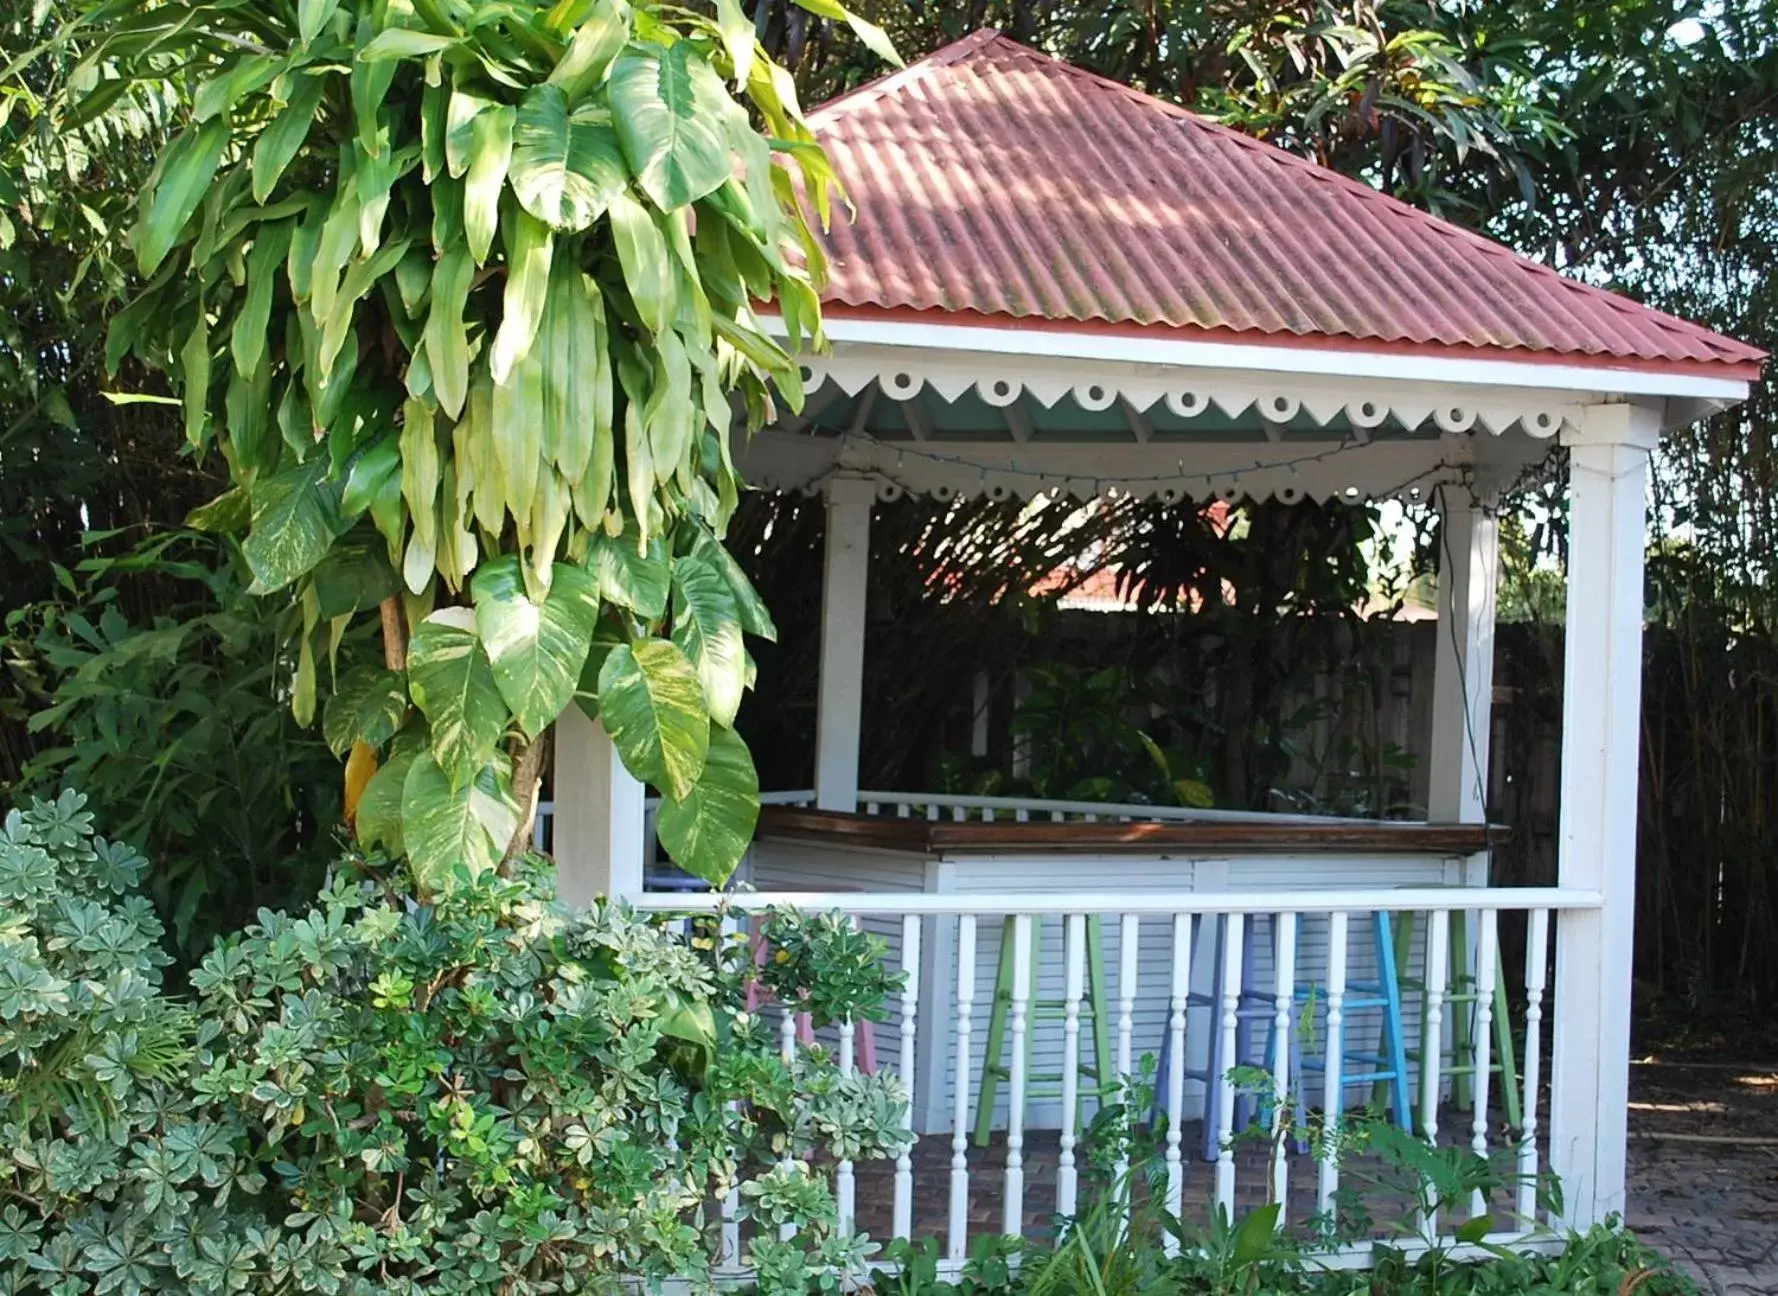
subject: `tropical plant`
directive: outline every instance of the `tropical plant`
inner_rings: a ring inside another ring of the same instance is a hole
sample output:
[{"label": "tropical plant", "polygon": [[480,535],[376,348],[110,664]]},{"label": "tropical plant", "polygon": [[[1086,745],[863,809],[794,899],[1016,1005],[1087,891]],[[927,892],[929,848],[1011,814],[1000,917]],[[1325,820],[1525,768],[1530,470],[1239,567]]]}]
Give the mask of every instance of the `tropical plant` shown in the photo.
[{"label": "tropical plant", "polygon": [[[191,976],[194,998],[173,1001],[159,992],[159,924],[133,885],[145,862],[136,852],[96,838],[82,798],[72,793],[10,813],[0,833],[0,1072],[0,1289],[29,1293],[459,1293],[491,1296],[616,1286],[623,1276],[699,1278],[722,1253],[716,1205],[746,1180],[738,1218],[761,1221],[748,1256],[779,1291],[801,1291],[856,1269],[870,1250],[868,1239],[836,1236],[833,1197],[810,1160],[836,1152],[864,1162],[905,1146],[905,1097],[890,1076],[843,1075],[819,1048],[781,1056],[776,1031],[744,1007],[749,945],[687,937],[606,904],[568,914],[551,902],[549,870],[519,859],[507,877],[485,871],[427,904],[414,904],[396,866],[378,858],[349,858],[312,910],[272,914],[218,945]],[[841,1006],[848,1016],[877,1010],[863,1000]]]},{"label": "tropical plant", "polygon": [[[141,884],[172,931],[181,963],[188,963],[263,907],[282,908],[315,894],[337,850],[335,835],[342,811],[334,758],[320,735],[297,726],[287,706],[298,663],[291,646],[296,611],[246,593],[250,578],[236,546],[200,533],[174,530],[122,548],[93,539],[74,571],[59,567],[58,596],[10,608],[0,643],[8,686],[35,746],[19,777],[25,793],[76,786],[118,836],[158,862]],[[329,648],[345,680],[376,655],[367,633],[354,633]],[[152,614],[133,611],[145,586],[156,591]],[[320,687],[328,691],[333,672],[323,669]]]},{"label": "tropical plant", "polygon": [[[831,176],[785,73],[764,55],[734,0],[709,17],[670,4],[567,0],[550,7],[472,0],[311,0],[264,9],[185,1],[103,0],[68,38],[93,34],[88,72],[63,121],[78,126],[128,84],[173,82],[189,92],[183,126],[145,186],[131,241],[146,288],[111,321],[109,359],[132,357],[172,375],[193,451],[221,453],[234,485],[203,512],[205,525],[239,535],[257,589],[302,611],[293,711],[305,723],[316,715],[316,662],[355,619],[375,612],[383,628],[386,668],[341,687],[324,727],[347,761],[348,810],[362,791],[378,810],[357,815],[360,840],[408,855],[423,888],[491,867],[523,847],[551,722],[575,701],[600,718],[632,772],[662,791],[661,839],[685,868],[723,879],[750,833],[758,795],[751,758],[731,727],[751,674],[742,634],[772,635],[770,617],[719,541],[740,494],[728,447],[737,404],[751,424],[802,398],[794,351],[819,341],[820,253],[803,208],[826,220]],[[756,308],[775,300],[790,350],[769,335]],[[854,17],[853,28],[889,56],[878,29]],[[321,578],[328,565],[351,572],[342,590]]]}]

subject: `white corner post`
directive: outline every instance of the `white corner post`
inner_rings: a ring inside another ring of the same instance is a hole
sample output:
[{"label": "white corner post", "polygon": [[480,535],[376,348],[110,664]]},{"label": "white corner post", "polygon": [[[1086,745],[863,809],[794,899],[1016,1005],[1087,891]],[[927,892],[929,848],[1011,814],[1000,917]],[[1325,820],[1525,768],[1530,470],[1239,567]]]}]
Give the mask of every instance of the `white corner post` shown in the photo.
[{"label": "white corner post", "polygon": [[818,809],[853,812],[858,808],[865,630],[869,560],[870,515],[876,496],[874,480],[840,475],[825,482],[826,530],[820,651],[815,786]]},{"label": "white corner post", "polygon": [[599,896],[620,897],[642,893],[646,850],[644,785],[626,770],[607,732],[576,705],[570,705],[555,724],[553,803],[553,853],[557,869],[559,898],[568,905],[586,906]]},{"label": "white corner post", "polygon": [[1555,982],[1550,1121],[1550,1166],[1559,1177],[1564,1201],[1562,1223],[1581,1230],[1624,1208],[1636,856],[1648,462],[1661,428],[1657,411],[1628,404],[1587,406],[1581,429],[1566,436],[1571,466],[1558,869],[1559,886],[1601,893],[1601,909],[1563,912],[1559,920]]},{"label": "white corner post", "polygon": [[1498,525],[1493,494],[1449,484],[1440,488],[1441,535],[1428,797],[1428,819],[1434,823],[1485,823],[1492,721],[1493,664],[1498,580]]}]

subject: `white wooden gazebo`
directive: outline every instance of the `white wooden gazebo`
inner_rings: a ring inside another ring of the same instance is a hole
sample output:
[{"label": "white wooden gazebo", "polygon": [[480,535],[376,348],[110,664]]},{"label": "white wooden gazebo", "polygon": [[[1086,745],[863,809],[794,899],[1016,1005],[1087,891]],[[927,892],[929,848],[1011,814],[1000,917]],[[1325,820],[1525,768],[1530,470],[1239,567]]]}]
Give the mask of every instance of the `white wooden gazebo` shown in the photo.
[{"label": "white wooden gazebo", "polygon": [[[1425,941],[1444,940],[1443,913],[1472,912],[1477,977],[1492,966],[1496,918],[1529,913],[1522,1164],[1562,1176],[1568,1224],[1587,1225],[1624,1206],[1647,462],[1662,434],[1745,398],[1764,356],[1753,348],[1583,284],[1345,178],[986,31],[811,114],[856,212],[835,216],[825,314],[831,352],[806,358],[807,406],[754,437],[739,458],[756,486],[822,491],[828,519],[813,806],[767,814],[753,880],[881,923],[916,980],[891,1055],[933,1127],[968,1107],[992,939],[1030,940],[1031,924],[1060,915],[1055,991],[1071,1004],[1058,1054],[1065,1072],[1079,1064],[1079,918],[1119,915],[1119,1058],[1141,1045],[1143,1003],[1186,1054],[1204,948],[1190,949],[1193,916],[1272,914],[1269,983],[1284,1023],[1293,976],[1325,980],[1337,1019],[1350,912],[1381,904],[1432,914]],[[1387,498],[1437,502],[1444,522],[1428,824],[1339,826],[1129,807],[1006,806],[860,791],[857,771],[872,503],[907,491],[934,497],[1134,494],[1193,500]],[[1485,818],[1499,492],[1548,463],[1555,446],[1569,453],[1571,491],[1558,887],[1552,890],[1487,889]],[[554,835],[565,897],[622,894],[659,909],[691,902],[643,896],[644,790],[626,776],[597,728],[571,708],[558,735]],[[1023,1186],[1020,1151],[1027,1112],[1016,1074],[1006,1101],[1008,1221]],[[953,1258],[962,1258],[957,1194],[970,1192],[959,1114],[950,1177]],[[1059,1194],[1072,1194],[1072,1091],[1064,1085]],[[914,1188],[911,1162],[896,1175],[895,1228],[905,1232]],[[1546,1119],[1538,1118],[1539,1029],[1551,1029]],[[1228,1122],[1232,1095],[1205,1092],[1203,1116]],[[1556,961],[1547,1016],[1542,961],[1552,925]],[[1226,1153],[1216,1170],[1217,1199],[1232,1191],[1235,1163]],[[1319,932],[1311,954],[1285,953],[1298,927]],[[1436,1136],[1440,1084],[1420,1090]],[[1472,1140],[1488,1146],[1485,1086]],[[1014,1030],[1038,984],[1015,990]]]}]

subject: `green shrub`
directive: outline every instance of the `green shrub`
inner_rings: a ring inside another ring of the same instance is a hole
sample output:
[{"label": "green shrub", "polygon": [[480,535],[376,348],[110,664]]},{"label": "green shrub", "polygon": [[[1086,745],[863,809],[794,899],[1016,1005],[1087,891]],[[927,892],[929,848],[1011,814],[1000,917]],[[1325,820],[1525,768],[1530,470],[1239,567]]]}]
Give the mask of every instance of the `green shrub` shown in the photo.
[{"label": "green shrub", "polygon": [[751,951],[707,927],[680,935],[607,905],[569,915],[552,904],[549,873],[529,864],[452,887],[422,906],[354,860],[307,914],[266,913],[195,968],[188,1003],[159,994],[159,923],[132,887],[141,857],[96,838],[76,795],[9,815],[0,849],[0,1121],[0,1289],[29,1292],[526,1293],[613,1286],[619,1275],[698,1277],[718,1255],[718,1201],[745,1177],[741,1214],[757,1221],[756,1260],[775,1290],[803,1290],[832,1268],[856,1269],[866,1244],[834,1237],[834,1205],[811,1155],[891,1156],[902,1145],[905,1100],[890,1077],[844,1076],[818,1048],[781,1060],[775,1030],[743,1008]]}]

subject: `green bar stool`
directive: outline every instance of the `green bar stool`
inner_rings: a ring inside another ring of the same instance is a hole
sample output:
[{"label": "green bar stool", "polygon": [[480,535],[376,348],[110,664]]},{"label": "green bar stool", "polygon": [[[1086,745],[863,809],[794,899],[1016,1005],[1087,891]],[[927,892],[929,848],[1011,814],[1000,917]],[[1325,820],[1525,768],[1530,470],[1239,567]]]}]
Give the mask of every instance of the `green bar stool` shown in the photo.
[{"label": "green bar stool", "polygon": [[[1079,1096],[1107,1100],[1116,1088],[1115,1061],[1109,1045],[1108,997],[1103,950],[1103,922],[1099,915],[1085,916],[1085,956],[1086,986],[1080,1009],[1083,1032],[1092,1040],[1092,1065],[1081,1060]],[[985,1146],[989,1141],[1001,1081],[1010,1081],[1010,1067],[1004,1059],[1013,985],[1014,919],[1010,914],[1002,924],[999,963],[992,1000],[974,1133],[975,1146]],[[1065,1015],[1064,1000],[1040,998],[1036,992],[1040,967],[1043,921],[1037,917],[1031,924],[1030,954],[1032,994],[1027,1007],[1027,1047],[1039,1021],[1061,1021]],[[1062,1077],[1059,1073],[1033,1074],[1026,1072],[1026,1098],[1060,1098]]]},{"label": "green bar stool", "polygon": [[[1444,1008],[1452,1029],[1451,1057],[1446,1060],[1441,1039],[1438,1079],[1452,1078],[1458,1108],[1473,1113],[1475,1066],[1473,1048],[1474,1019],[1482,996],[1474,969],[1469,966],[1470,950],[1466,910],[1451,910],[1449,955],[1453,966],[1445,972]],[[1493,1052],[1487,1070],[1500,1078],[1499,1089],[1508,1126],[1521,1128],[1521,1109],[1516,1056],[1504,971],[1497,959],[1494,976],[1492,1015]],[[1403,990],[1421,994],[1420,1044],[1407,1052],[1417,1086],[1423,1079],[1428,1030],[1426,990],[1432,983],[1432,968],[1422,980],[1403,980]],[[1418,914],[1403,914],[1396,928],[1396,967],[1407,969]]]}]

